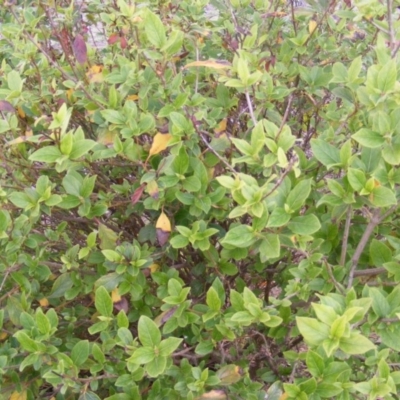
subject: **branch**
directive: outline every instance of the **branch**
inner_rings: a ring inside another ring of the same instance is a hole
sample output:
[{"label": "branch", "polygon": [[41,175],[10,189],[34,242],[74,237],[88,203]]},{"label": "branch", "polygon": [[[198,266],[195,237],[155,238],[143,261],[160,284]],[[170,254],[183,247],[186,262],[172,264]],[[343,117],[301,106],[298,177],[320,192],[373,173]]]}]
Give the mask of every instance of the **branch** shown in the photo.
[{"label": "branch", "polygon": [[254,125],[254,127],[257,123],[257,121],[255,117],[253,108],[249,93],[247,89],[245,91],[246,100],[248,105],[251,118]]},{"label": "branch", "polygon": [[206,145],[209,150],[213,152],[228,169],[236,175],[239,173],[221,156],[218,152],[213,149],[207,141],[207,140],[202,133],[198,131],[198,133],[204,144]]},{"label": "branch", "polygon": [[380,208],[376,208],[373,213],[370,222],[369,222],[359,243],[352,258],[352,262],[350,271],[349,276],[347,288],[350,289],[352,286],[354,278],[354,274],[357,268],[359,260],[363,251],[369,240],[374,230],[380,221],[379,215],[380,211]]},{"label": "branch", "polygon": [[390,50],[393,50],[394,45],[395,41],[395,33],[393,27],[393,18],[392,7],[393,5],[392,0],[387,0],[387,15],[389,31],[389,42],[390,40],[389,46]]},{"label": "branch", "polygon": [[347,252],[349,233],[351,223],[352,211],[351,205],[350,207],[349,205],[346,216],[345,229],[344,228],[342,247],[340,261],[340,265],[344,267],[345,263]]},{"label": "branch", "polygon": [[353,282],[360,257],[372,234],[377,225],[383,221],[397,209],[398,203],[388,209],[388,210],[380,216],[380,208],[375,209],[364,233],[354,253],[352,258],[351,269],[350,268],[348,283],[347,288],[350,289],[353,283]]},{"label": "branch", "polygon": [[293,157],[290,161],[287,168],[286,169],[282,174],[272,189],[263,196],[262,200],[263,200],[271,195],[282,183],[285,178],[288,174],[293,168],[294,165],[297,160],[297,159],[294,155]]}]

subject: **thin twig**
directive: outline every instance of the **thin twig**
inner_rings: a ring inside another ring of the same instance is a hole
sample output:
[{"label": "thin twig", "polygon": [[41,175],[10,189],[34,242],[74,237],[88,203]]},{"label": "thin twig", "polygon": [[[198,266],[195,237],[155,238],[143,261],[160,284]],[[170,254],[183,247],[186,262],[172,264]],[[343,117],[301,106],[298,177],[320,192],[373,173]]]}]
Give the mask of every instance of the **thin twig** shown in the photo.
[{"label": "thin twig", "polygon": [[387,15],[389,31],[389,39],[390,41],[389,46],[390,50],[393,50],[394,45],[395,41],[395,34],[393,26],[393,12],[392,7],[393,5],[392,0],[387,0]]},{"label": "thin twig", "polygon": [[385,268],[381,267],[377,268],[371,268],[363,270],[359,270],[354,272],[354,277],[367,276],[374,276],[378,275],[382,273],[386,273],[387,271]]},{"label": "thin twig", "polygon": [[257,121],[255,117],[253,108],[252,103],[248,90],[246,88],[245,92],[246,100],[248,105],[251,118],[255,127],[256,123],[257,125]]},{"label": "thin twig", "polygon": [[280,376],[278,369],[276,367],[276,363],[273,359],[268,353],[269,345],[266,339],[265,335],[255,330],[254,330],[251,332],[259,336],[263,341],[264,342],[266,351],[264,352],[263,353],[267,362],[270,368],[274,373],[277,377],[281,377]]},{"label": "thin twig", "polygon": [[273,193],[274,193],[276,189],[280,186],[285,178],[293,168],[294,165],[297,160],[296,156],[295,158],[294,156],[290,161],[285,171],[283,172],[278,180],[271,190],[268,192],[263,196],[263,200],[268,197]]},{"label": "thin twig", "polygon": [[210,145],[207,141],[207,140],[201,132],[198,132],[200,137],[209,150],[213,152],[228,169],[236,175],[239,173],[216,151]]},{"label": "thin twig", "polygon": [[352,286],[354,278],[354,274],[357,268],[359,259],[373,232],[377,225],[379,224],[380,220],[379,216],[380,212],[380,208],[376,208],[373,212],[372,216],[364,232],[352,258],[352,262],[350,271],[349,276],[347,288],[350,289]]},{"label": "thin twig", "polygon": [[329,264],[325,259],[324,262],[324,263],[327,270],[329,276],[336,289],[342,294],[344,295],[345,294],[345,290],[344,289],[336,280],[333,274],[333,272],[330,265]]},{"label": "thin twig", "polygon": [[388,210],[380,216],[380,208],[375,209],[372,214],[371,220],[368,224],[352,258],[351,269],[350,268],[348,283],[347,288],[350,289],[353,283],[354,278],[358,263],[363,251],[369,240],[376,226],[384,220],[396,210],[398,206],[398,203],[388,209]]},{"label": "thin twig", "polygon": [[352,213],[352,207],[348,205],[348,210],[347,210],[345,226],[343,236],[342,248],[341,250],[340,265],[343,266],[345,265],[348,244],[349,232],[351,223]]},{"label": "thin twig", "polygon": [[280,127],[275,139],[277,140],[279,137],[286,123],[290,112],[291,106],[293,99],[293,93],[291,93],[288,98],[288,100],[284,115],[281,122]]}]

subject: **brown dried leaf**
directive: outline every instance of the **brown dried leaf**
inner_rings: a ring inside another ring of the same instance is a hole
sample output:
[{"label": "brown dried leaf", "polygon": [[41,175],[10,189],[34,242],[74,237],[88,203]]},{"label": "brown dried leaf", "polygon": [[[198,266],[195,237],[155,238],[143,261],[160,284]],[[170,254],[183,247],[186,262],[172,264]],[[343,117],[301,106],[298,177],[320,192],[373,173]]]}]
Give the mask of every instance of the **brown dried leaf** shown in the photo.
[{"label": "brown dried leaf", "polygon": [[76,59],[79,64],[84,64],[87,60],[87,48],[86,44],[82,35],[78,34],[77,34],[74,40],[73,44],[73,48],[74,54]]}]

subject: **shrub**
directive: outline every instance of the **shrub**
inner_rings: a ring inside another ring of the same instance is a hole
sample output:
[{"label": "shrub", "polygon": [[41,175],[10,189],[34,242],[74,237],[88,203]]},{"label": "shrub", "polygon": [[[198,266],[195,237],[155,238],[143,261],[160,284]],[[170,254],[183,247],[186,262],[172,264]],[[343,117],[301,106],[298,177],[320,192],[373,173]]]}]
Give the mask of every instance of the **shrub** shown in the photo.
[{"label": "shrub", "polygon": [[2,141],[0,191],[1,346],[0,351],[1,388],[5,399],[266,399],[395,399],[400,383],[399,361],[400,341],[400,251],[398,201],[400,150],[400,87],[398,77],[400,28],[395,3],[319,1],[300,6],[279,1],[233,0],[229,2],[175,1],[138,3],[94,0],[88,3],[6,2],[1,9],[0,132]]}]

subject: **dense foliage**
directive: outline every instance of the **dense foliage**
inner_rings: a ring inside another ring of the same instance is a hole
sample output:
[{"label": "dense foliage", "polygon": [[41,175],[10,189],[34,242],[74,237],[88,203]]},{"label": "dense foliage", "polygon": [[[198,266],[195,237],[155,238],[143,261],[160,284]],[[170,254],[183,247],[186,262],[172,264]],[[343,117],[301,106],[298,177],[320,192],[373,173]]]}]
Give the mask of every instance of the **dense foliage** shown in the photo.
[{"label": "dense foliage", "polygon": [[208,4],[207,0],[174,0],[139,2],[99,0],[69,2],[21,1],[3,3],[0,9],[0,158],[0,387],[4,399],[219,399],[399,399],[400,385],[400,249],[398,204],[400,177],[400,24],[395,2],[318,0],[301,5],[274,0],[221,0]]}]

